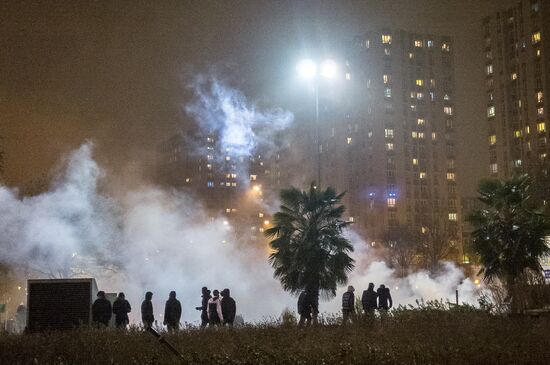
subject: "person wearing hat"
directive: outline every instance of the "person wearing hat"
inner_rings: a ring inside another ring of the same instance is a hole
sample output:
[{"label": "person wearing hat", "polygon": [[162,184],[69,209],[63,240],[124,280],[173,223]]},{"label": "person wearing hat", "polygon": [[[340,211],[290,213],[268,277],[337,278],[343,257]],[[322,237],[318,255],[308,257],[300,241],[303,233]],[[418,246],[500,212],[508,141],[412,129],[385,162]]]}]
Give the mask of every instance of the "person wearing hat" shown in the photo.
[{"label": "person wearing hat", "polygon": [[350,316],[354,314],[355,312],[355,300],[354,291],[355,291],[354,287],[350,285],[345,293],[343,294],[342,299],[343,324],[344,326],[349,320]]},{"label": "person wearing hat", "polygon": [[142,302],[141,309],[142,319],[143,325],[145,329],[151,328],[154,322],[154,318],[153,309],[152,299],[153,293],[149,291],[147,292],[146,292],[144,301]]},{"label": "person wearing hat", "polygon": [[110,301],[106,298],[104,290],[97,293],[97,298],[94,302],[92,306],[92,321],[97,325],[103,325],[107,327],[111,318],[112,314],[112,310]]}]

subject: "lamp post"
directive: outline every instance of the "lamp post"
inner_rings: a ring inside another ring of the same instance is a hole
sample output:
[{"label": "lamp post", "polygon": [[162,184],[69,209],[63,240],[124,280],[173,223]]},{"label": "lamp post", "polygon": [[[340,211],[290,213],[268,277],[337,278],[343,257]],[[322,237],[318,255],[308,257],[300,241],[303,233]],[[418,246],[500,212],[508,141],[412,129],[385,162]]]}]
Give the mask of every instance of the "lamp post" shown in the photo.
[{"label": "lamp post", "polygon": [[317,157],[317,186],[320,190],[321,184],[321,161],[322,145],[320,140],[319,105],[319,87],[320,79],[323,78],[329,80],[336,78],[338,67],[335,61],[328,59],[319,64],[313,60],[309,59],[304,59],[297,64],[296,70],[300,77],[308,80],[312,80],[314,84],[315,110],[315,125]]}]

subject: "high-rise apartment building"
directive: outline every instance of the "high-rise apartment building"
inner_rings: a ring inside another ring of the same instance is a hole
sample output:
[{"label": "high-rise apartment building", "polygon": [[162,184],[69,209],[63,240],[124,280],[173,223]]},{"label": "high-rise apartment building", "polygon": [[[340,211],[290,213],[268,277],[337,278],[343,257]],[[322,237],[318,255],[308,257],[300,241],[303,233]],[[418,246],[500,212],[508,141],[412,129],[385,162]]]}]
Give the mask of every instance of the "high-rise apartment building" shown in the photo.
[{"label": "high-rise apartment building", "polygon": [[492,177],[507,178],[515,174],[536,169],[548,159],[549,150],[548,101],[550,90],[550,3],[545,0],[522,0],[514,7],[485,18],[482,25],[484,40],[486,86],[488,144],[490,156],[489,171]]},{"label": "high-rise apartment building", "polygon": [[364,235],[370,244],[375,245],[390,231],[401,225],[427,236],[437,233],[438,239],[447,241],[449,250],[458,261],[462,252],[460,241],[460,207],[457,186],[455,139],[456,135],[456,112],[454,104],[453,43],[449,37],[415,33],[399,30],[381,30],[368,32],[355,38],[350,48],[346,64],[345,81],[346,85],[345,100],[331,111],[343,110],[343,118],[322,118],[323,168],[323,185],[330,185],[347,192],[346,201],[349,216],[355,223],[354,227]]}]

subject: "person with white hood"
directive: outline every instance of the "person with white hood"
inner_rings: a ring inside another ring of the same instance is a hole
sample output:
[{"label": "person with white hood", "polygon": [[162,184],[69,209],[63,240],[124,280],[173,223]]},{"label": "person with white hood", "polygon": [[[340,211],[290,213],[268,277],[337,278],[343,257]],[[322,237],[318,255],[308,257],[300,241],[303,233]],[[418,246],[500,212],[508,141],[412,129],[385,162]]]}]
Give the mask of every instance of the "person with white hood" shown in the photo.
[{"label": "person with white hood", "polygon": [[213,297],[208,300],[208,317],[210,326],[216,326],[220,325],[223,321],[223,317],[221,303],[219,296],[219,291],[214,289],[213,293]]}]

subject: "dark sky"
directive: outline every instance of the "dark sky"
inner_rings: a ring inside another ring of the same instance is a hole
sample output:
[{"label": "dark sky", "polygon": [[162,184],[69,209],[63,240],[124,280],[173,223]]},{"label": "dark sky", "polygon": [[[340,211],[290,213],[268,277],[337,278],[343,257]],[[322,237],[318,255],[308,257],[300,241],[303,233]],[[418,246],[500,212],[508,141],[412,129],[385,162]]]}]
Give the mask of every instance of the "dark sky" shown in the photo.
[{"label": "dark sky", "polygon": [[98,158],[113,176],[125,174],[129,168],[143,161],[150,161],[158,142],[172,134],[186,120],[181,108],[189,96],[184,87],[188,76],[196,72],[222,66],[230,70],[236,83],[247,95],[268,105],[292,108],[291,99],[285,80],[293,76],[295,59],[307,48],[320,48],[330,53],[352,37],[374,27],[383,26],[450,35],[455,38],[455,62],[457,81],[457,119],[463,126],[460,131],[459,160],[463,166],[461,183],[465,192],[472,193],[477,179],[487,171],[486,130],[484,123],[483,56],[481,49],[480,21],[483,16],[516,3],[516,0],[455,0],[289,1],[212,1],[206,0],[180,1],[15,1],[0,1],[0,127],[5,153],[5,181],[11,185],[24,185],[46,173],[62,155],[89,139],[96,141]]}]

